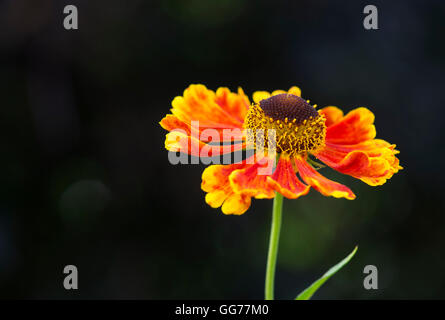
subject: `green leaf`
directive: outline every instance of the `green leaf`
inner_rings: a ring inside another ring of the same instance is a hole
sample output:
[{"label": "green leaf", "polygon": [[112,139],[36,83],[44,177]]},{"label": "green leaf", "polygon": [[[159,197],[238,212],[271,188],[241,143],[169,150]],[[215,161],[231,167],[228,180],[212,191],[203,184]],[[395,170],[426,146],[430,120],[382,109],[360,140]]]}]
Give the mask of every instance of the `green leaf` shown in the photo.
[{"label": "green leaf", "polygon": [[307,288],[297,296],[295,300],[309,300],[313,295],[319,288],[321,286],[332,276],[350,261],[355,254],[358,248],[357,245],[352,252],[345,258],[337,264],[328,270],[323,276],[313,283]]}]

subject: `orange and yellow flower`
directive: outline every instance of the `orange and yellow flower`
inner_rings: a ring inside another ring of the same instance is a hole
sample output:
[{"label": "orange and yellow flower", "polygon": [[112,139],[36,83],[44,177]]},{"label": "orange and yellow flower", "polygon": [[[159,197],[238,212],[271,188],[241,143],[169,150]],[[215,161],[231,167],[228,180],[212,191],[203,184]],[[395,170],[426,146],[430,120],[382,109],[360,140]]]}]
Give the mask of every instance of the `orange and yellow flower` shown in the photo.
[{"label": "orange and yellow flower", "polygon": [[[311,186],[324,195],[338,198],[355,199],[355,195],[348,187],[328,179],[318,172],[319,166],[311,157],[315,157],[326,165],[340,172],[361,180],[371,186],[382,185],[402,168],[396,155],[395,145],[376,138],[376,130],[374,124],[374,114],[366,108],[356,108],[345,115],[338,107],[330,106],[317,110],[308,101],[301,98],[301,90],[294,86],[287,91],[277,90],[272,92],[258,91],[254,93],[252,105],[240,87],[236,93],[226,88],[220,88],[215,92],[202,85],[190,85],[182,95],[173,99],[171,112],[159,122],[163,128],[170,131],[166,136],[165,146],[168,151],[184,151],[193,156],[200,156],[205,147],[207,156],[217,156],[246,148],[248,138],[247,131],[256,132],[263,129],[266,149],[260,156],[255,155],[255,160],[247,159],[229,165],[211,165],[205,169],[202,175],[202,190],[206,192],[205,200],[213,208],[221,207],[223,214],[243,214],[250,206],[252,198],[274,198],[276,191],[291,200],[307,194]],[[279,155],[278,163],[270,174],[258,175],[258,169],[267,165],[264,159],[270,156],[267,152],[267,132],[273,129],[276,134],[276,150]],[[211,144],[207,136],[199,133],[211,127],[223,137],[223,129],[238,129],[239,134],[219,145]],[[199,121],[198,132],[194,132],[193,121]],[[232,147],[227,150],[227,142],[233,143]]]}]

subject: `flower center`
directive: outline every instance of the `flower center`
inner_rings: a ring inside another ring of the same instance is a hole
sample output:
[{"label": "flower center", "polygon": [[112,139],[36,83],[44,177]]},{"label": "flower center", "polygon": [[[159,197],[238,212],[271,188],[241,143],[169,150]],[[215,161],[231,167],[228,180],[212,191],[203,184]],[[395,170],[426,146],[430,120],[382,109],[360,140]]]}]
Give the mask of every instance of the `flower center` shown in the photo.
[{"label": "flower center", "polygon": [[325,118],[321,115],[308,103],[303,99],[295,95],[283,93],[260,101],[259,104],[255,104],[250,107],[244,122],[244,128],[253,130],[251,138],[255,146],[263,140],[257,136],[257,130],[264,130],[264,148],[268,148],[269,130],[275,130],[276,145],[277,151],[294,155],[303,153],[315,150],[323,145],[326,133]]}]

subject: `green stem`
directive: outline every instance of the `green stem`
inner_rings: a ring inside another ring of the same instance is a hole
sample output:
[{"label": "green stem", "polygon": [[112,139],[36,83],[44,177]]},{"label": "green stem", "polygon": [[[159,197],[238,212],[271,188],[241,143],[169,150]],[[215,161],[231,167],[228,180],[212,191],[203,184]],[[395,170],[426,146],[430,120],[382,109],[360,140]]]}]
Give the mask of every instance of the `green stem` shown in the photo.
[{"label": "green stem", "polygon": [[276,193],[273,204],[272,220],[268,254],[266,273],[265,286],[265,300],[274,300],[274,283],[276,264],[278,249],[279,240],[282,218],[282,211],[283,195],[277,192]]}]

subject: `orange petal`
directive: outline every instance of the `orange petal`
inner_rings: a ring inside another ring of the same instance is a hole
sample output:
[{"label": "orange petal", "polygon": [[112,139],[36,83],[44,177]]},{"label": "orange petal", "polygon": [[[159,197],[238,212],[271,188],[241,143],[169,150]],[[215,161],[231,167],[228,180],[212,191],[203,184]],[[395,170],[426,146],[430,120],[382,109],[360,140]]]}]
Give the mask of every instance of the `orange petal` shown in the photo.
[{"label": "orange petal", "polygon": [[205,169],[202,175],[202,182],[201,187],[203,191],[207,192],[205,199],[206,201],[211,207],[216,208],[222,206],[222,210],[224,214],[242,214],[250,207],[251,197],[246,195],[234,193],[229,182],[229,175],[235,170],[249,166],[242,162],[241,164],[223,165],[211,165]]},{"label": "orange petal", "polygon": [[279,160],[276,168],[272,176],[267,178],[269,183],[274,189],[282,194],[287,198],[294,199],[307,194],[309,191],[310,187],[302,183],[297,177],[295,171],[293,167],[290,159],[288,156],[282,155]]},{"label": "orange petal", "polygon": [[331,126],[336,123],[342,119],[344,114],[342,110],[334,106],[329,106],[319,110],[320,114],[325,116],[326,120],[325,124],[326,124],[327,127]]},{"label": "orange petal", "polygon": [[[237,193],[244,194],[260,199],[263,198],[273,198],[275,195],[275,190],[268,182],[267,177],[272,174],[272,167],[270,167],[275,160],[265,157],[260,161],[258,161],[251,165],[243,169],[239,169],[230,174],[229,178],[233,191]],[[261,174],[261,170],[265,169],[269,166],[270,168],[270,174]]]},{"label": "orange petal", "polygon": [[203,85],[190,85],[184,92],[183,96],[175,97],[172,102],[172,113],[181,121],[188,125],[193,121],[198,121],[203,128],[213,128],[217,129],[224,128],[242,128],[244,117],[248,107],[246,103],[245,97],[231,92],[225,88],[221,88],[216,92],[208,89]]},{"label": "orange petal", "polygon": [[399,161],[395,155],[398,151],[394,150],[394,146],[383,140],[377,139],[367,141],[353,145],[340,145],[329,143],[322,149],[314,153],[315,156],[329,166],[338,171],[352,176],[361,180],[370,185],[374,186],[383,184],[397,172],[402,168],[399,165]]},{"label": "orange petal", "polygon": [[250,103],[247,97],[241,88],[238,89],[238,94],[232,92],[227,88],[218,88],[216,92],[215,102],[230,114],[237,118],[239,122],[243,123],[246,114]]},{"label": "orange petal", "polygon": [[[340,144],[355,144],[375,138],[376,134],[375,126],[373,124],[375,118],[373,113],[369,110],[365,108],[358,108],[348,113],[348,114],[334,124],[328,127],[326,133],[326,142]],[[331,116],[335,111],[338,117],[338,112],[331,109]]]},{"label": "orange petal", "polygon": [[167,114],[160,122],[161,127],[168,131],[173,131],[171,130],[179,129],[184,130],[188,135],[192,135],[191,134],[190,126],[181,121],[175,116],[171,114]]},{"label": "orange petal", "polygon": [[168,151],[175,152],[180,152],[192,155],[198,157],[208,157],[221,156],[221,155],[233,153],[233,152],[242,150],[246,147],[246,143],[241,143],[229,145],[215,145],[207,144],[201,141],[194,136],[190,136],[183,130],[178,129],[170,132],[166,135],[165,143],[165,147]]},{"label": "orange petal", "polygon": [[305,182],[313,187],[321,193],[326,196],[332,196],[338,198],[343,197],[350,200],[355,199],[355,194],[347,187],[343,185],[328,179],[321,175],[313,168],[301,157],[295,157],[295,163],[301,177]]},{"label": "orange petal", "polygon": [[[169,131],[179,131],[182,133],[167,134],[165,144],[166,148],[171,151],[180,151],[195,155],[200,155],[204,147],[204,156],[214,156],[229,153],[228,143],[238,144],[244,140],[244,133],[242,128],[243,120],[248,108],[249,102],[241,88],[238,89],[238,93],[232,93],[228,88],[219,88],[216,93],[208,89],[202,85],[192,85],[184,91],[184,96],[175,98],[172,103],[172,114],[167,115],[161,120],[160,125],[165,129]],[[233,148],[233,151],[243,149],[243,145],[238,145]],[[219,146],[218,143],[225,143],[225,147]],[[213,141],[212,145],[206,144]]]},{"label": "orange petal", "polygon": [[193,137],[205,143],[211,141],[207,138],[210,136],[215,136],[219,140],[214,141],[212,137],[212,142],[236,143],[241,141],[245,138],[245,134],[243,130],[238,128],[232,129],[220,129],[208,128],[204,127],[198,122],[190,124],[187,124],[180,120],[174,115],[168,113],[160,122],[160,126],[169,131],[174,131],[180,130],[185,132],[187,136],[192,136],[193,131]]}]

